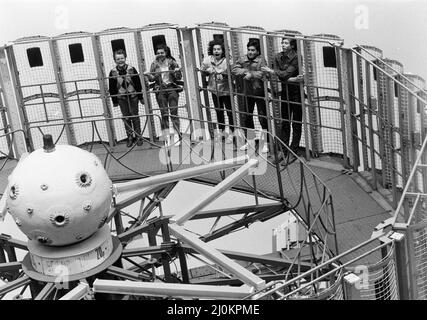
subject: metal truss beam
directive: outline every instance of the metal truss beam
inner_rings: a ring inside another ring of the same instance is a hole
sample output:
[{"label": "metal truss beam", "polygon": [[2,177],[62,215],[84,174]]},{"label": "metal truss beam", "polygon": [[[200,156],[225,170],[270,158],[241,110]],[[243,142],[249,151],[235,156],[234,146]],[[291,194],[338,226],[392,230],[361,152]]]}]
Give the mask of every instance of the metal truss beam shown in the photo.
[{"label": "metal truss beam", "polygon": [[174,248],[175,244],[171,242],[170,243],[166,243],[159,246],[154,246],[138,248],[127,249],[123,250],[122,255],[122,257],[130,257],[148,255],[167,253],[171,252]]},{"label": "metal truss beam", "polygon": [[14,271],[12,272],[19,271],[22,267],[21,262],[16,261],[16,262],[1,263],[0,266],[0,274],[6,272],[7,272]]},{"label": "metal truss beam", "polygon": [[28,276],[24,275],[24,276],[17,279],[9,282],[5,284],[6,285],[0,287],[0,297],[16,289],[26,285],[30,283],[32,281],[31,280]]},{"label": "metal truss beam", "polygon": [[27,243],[23,241],[16,239],[12,238],[10,235],[4,234],[0,234],[0,248],[3,243],[6,243],[12,247],[28,251]]},{"label": "metal truss beam", "polygon": [[[200,177],[196,177],[194,178],[190,178],[188,181],[201,184],[204,185],[212,186],[216,186],[218,182],[219,181],[211,180],[208,178]],[[237,185],[229,189],[234,191],[239,192],[253,196],[254,194],[253,189],[249,190],[247,188],[243,187]],[[267,195],[269,200],[282,201],[281,197],[275,194],[271,194],[264,192],[265,195]]]},{"label": "metal truss beam", "polygon": [[188,208],[182,210],[180,213],[176,214],[176,223],[181,225],[193,217],[194,215],[232,187],[235,184],[243,177],[247,175],[255,166],[257,166],[259,161],[256,159],[250,159],[250,160],[213,188],[206,192],[202,198],[198,200]]},{"label": "metal truss beam", "polygon": [[34,299],[35,300],[46,300],[53,291],[54,289],[55,291],[55,287],[54,283],[47,283],[39,293]]},{"label": "metal truss beam", "polygon": [[162,184],[164,185],[159,185],[151,187],[149,187],[117,203],[116,202],[115,208],[117,211],[122,209],[150,195],[151,194],[158,192],[164,189],[167,185],[168,184]]},{"label": "metal truss beam", "polygon": [[230,208],[215,210],[203,211],[193,216],[190,220],[204,219],[209,218],[214,218],[218,217],[235,215],[242,214],[252,213],[256,213],[267,210],[273,208],[284,208],[284,206],[281,202],[276,204],[272,204],[254,205],[240,207]]},{"label": "metal truss beam", "polygon": [[266,285],[265,281],[260,278],[229,258],[224,255],[214,248],[209,244],[204,242],[198,238],[194,235],[187,231],[183,227],[173,224],[169,226],[171,233],[185,243],[189,245],[194,248],[194,249],[222,267],[233,275],[240,279],[245,283],[256,288],[258,290],[263,289]]},{"label": "metal truss beam", "polygon": [[93,287],[95,292],[104,293],[150,296],[182,297],[191,298],[224,299],[241,299],[251,294],[251,288],[244,286],[240,287],[200,285],[186,284],[178,284],[143,282],[134,282],[98,279],[94,281]]},{"label": "metal truss beam", "polygon": [[[293,262],[287,259],[264,256],[253,254],[244,253],[226,250],[218,250],[224,255],[231,259],[248,262],[254,263],[258,263],[275,267],[289,268]],[[310,263],[301,262],[297,265],[294,265],[293,268],[297,269],[299,264],[300,270],[304,270],[308,271],[313,267]],[[182,245],[183,249],[184,249],[185,253],[197,253],[196,250],[187,245]]]},{"label": "metal truss beam", "polygon": [[222,227],[221,228],[203,236],[201,238],[202,241],[207,242],[211,241],[229,233],[234,230],[248,225],[253,223],[257,221],[264,221],[274,217],[287,211],[287,207],[281,206],[273,207],[269,209],[262,212],[255,213],[239,220]]},{"label": "metal truss beam", "polygon": [[86,283],[80,282],[77,286],[62,297],[58,300],[78,300],[82,299],[85,295],[89,293],[89,285]]},{"label": "metal truss beam", "polygon": [[[138,219],[139,223],[140,223],[150,216],[153,211],[159,206],[159,202],[155,201],[150,201],[150,203],[144,208],[142,213]],[[176,186],[177,182],[175,182],[169,184],[159,192],[156,192],[155,196],[158,198],[166,198],[167,196],[173,189]],[[132,226],[130,229],[134,228]]]},{"label": "metal truss beam", "polygon": [[168,173],[145,178],[139,179],[124,183],[120,185],[116,185],[115,187],[118,193],[122,192],[138,190],[142,188],[151,186],[169,183],[198,176],[204,174],[208,173],[240,166],[248,160],[249,156],[244,156],[199,166]]},{"label": "metal truss beam", "polygon": [[[192,280],[191,283],[195,285],[221,285],[225,286],[230,285],[242,285],[243,283],[242,281],[236,278],[225,279],[223,278],[214,278],[212,279],[211,279]],[[267,283],[273,281],[285,280],[286,278],[286,274],[281,273],[283,274],[271,275],[259,275],[261,279],[265,280]],[[288,279],[291,278],[288,274]]]},{"label": "metal truss beam", "polygon": [[134,237],[142,233],[146,233],[150,231],[153,228],[157,228],[157,229],[161,227],[160,224],[163,223],[167,223],[169,219],[170,218],[165,216],[163,217],[158,218],[154,221],[150,221],[139,226],[122,233],[118,235],[119,240],[122,242],[126,242],[133,238]]},{"label": "metal truss beam", "polygon": [[106,271],[107,274],[119,277],[128,280],[136,281],[149,280],[151,279],[151,277],[145,276],[143,274],[135,272],[131,270],[127,270],[119,267],[111,266]]}]

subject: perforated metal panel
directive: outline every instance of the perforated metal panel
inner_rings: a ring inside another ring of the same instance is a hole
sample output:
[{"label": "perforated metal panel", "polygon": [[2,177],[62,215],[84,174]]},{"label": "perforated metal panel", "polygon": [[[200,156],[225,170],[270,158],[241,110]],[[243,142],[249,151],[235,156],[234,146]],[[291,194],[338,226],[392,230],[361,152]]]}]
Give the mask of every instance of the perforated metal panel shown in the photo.
[{"label": "perforated metal panel", "polygon": [[315,61],[313,64],[314,74],[313,85],[315,88],[314,96],[315,102],[319,109],[319,116],[322,138],[322,151],[325,153],[332,153],[343,154],[343,142],[341,128],[340,106],[339,102],[338,85],[338,71],[336,67],[330,66],[324,62],[328,59],[327,55],[332,54],[330,50],[335,52],[334,47],[324,42],[317,42],[313,41],[311,44],[311,50],[314,54]]},{"label": "perforated metal panel", "polygon": [[[98,133],[93,134],[93,130],[91,120],[99,120],[105,117],[104,110],[100,96],[101,92],[100,83],[97,79],[97,69],[95,55],[99,52],[95,52],[90,34],[83,35],[73,38],[57,39],[57,48],[59,56],[58,62],[61,68],[70,121],[74,123],[84,121],[84,123],[73,125],[77,145],[92,141],[92,135],[95,141],[109,141],[106,125],[105,121],[95,121]],[[81,44],[84,61],[72,64],[69,45]]]},{"label": "perforated metal panel", "polygon": [[[25,42],[19,41],[13,45],[13,50],[17,68],[16,73],[22,95],[23,111],[26,118],[25,120],[29,126],[40,126],[41,131],[37,128],[29,130],[33,141],[35,149],[42,147],[42,133],[50,133],[59,144],[67,144],[69,138],[64,130],[63,121],[64,115],[61,109],[60,99],[54,71],[53,61],[54,57],[52,57],[48,39],[34,40],[28,39],[29,42]],[[39,48],[43,62],[43,66],[31,67],[30,65],[27,50],[33,48]]]},{"label": "perforated metal panel", "polygon": [[2,158],[8,155],[9,155],[11,148],[10,150],[11,144],[10,137],[8,137],[7,133],[9,130],[8,126],[8,121],[4,101],[2,88],[0,86],[0,158]]}]

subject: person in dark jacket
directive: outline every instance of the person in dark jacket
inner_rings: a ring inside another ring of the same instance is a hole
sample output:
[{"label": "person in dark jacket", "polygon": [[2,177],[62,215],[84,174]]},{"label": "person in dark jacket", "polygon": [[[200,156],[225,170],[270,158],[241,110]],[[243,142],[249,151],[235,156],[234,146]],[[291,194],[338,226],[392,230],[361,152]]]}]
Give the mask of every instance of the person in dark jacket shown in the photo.
[{"label": "person in dark jacket", "polygon": [[[256,103],[257,107],[259,121],[264,132],[268,130],[268,122],[266,116],[266,107],[262,67],[266,65],[266,61],[260,54],[260,47],[258,42],[252,40],[247,43],[247,55],[240,58],[232,68],[232,74],[238,77],[243,77],[243,93],[248,96],[245,97],[246,105],[246,112],[249,113],[244,116],[245,122],[245,128],[254,129],[253,115],[252,115]],[[268,151],[268,146],[265,142],[261,152],[266,154]],[[240,148],[242,150],[248,150],[249,144],[247,143]]]},{"label": "person in dark jacket", "polygon": [[301,99],[300,82],[303,81],[303,76],[299,74],[296,40],[283,37],[281,42],[283,51],[278,53],[275,57],[274,62],[274,70],[267,67],[261,67],[262,71],[269,73],[278,77],[282,84],[281,99],[281,111],[282,115],[281,130],[278,130],[278,137],[283,140],[284,143],[289,146],[291,122],[292,124],[292,140],[290,147],[295,153],[298,149],[301,138],[302,124],[302,110]]},{"label": "person in dark jacket", "polygon": [[127,56],[125,51],[121,49],[114,52],[114,58],[116,65],[109,73],[109,91],[114,107],[120,106],[120,109],[123,116],[123,120],[128,138],[127,147],[131,147],[135,141],[139,147],[143,144],[139,114],[138,109],[138,101],[143,102],[142,88],[140,78],[136,69],[126,63]]},{"label": "person in dark jacket", "polygon": [[166,144],[170,146],[169,116],[172,115],[171,119],[175,131],[174,138],[174,145],[179,147],[181,138],[180,129],[180,120],[178,117],[178,105],[179,93],[183,89],[176,83],[183,78],[178,64],[171,54],[170,48],[164,44],[160,44],[156,49],[156,59],[151,63],[150,72],[144,73],[150,82],[155,82],[154,89],[156,91],[156,98],[162,117],[161,128],[165,135]]}]

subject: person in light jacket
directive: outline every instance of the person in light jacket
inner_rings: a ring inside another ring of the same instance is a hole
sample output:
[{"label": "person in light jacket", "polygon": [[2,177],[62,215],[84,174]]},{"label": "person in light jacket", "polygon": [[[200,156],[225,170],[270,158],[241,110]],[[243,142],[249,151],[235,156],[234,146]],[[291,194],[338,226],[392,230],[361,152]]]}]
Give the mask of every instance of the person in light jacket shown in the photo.
[{"label": "person in light jacket", "polygon": [[156,49],[156,59],[151,63],[150,72],[145,74],[150,82],[155,82],[154,87],[156,99],[162,116],[161,127],[166,139],[166,144],[170,146],[171,140],[169,125],[169,118],[170,116],[175,131],[174,138],[174,145],[176,146],[180,145],[181,136],[180,129],[180,120],[178,117],[178,106],[179,94],[183,89],[176,83],[183,78],[178,64],[171,54],[170,48],[164,44],[160,44]]},{"label": "person in light jacket", "polygon": [[[207,90],[211,92],[212,98],[218,121],[218,130],[215,137],[219,140],[222,136],[226,136],[226,143],[232,143],[233,139],[234,123],[232,109],[232,102],[230,96],[229,80],[227,71],[229,67],[225,55],[224,43],[219,40],[214,40],[209,43],[208,54],[209,54],[202,63],[201,70],[203,73],[209,77]],[[230,134],[226,135],[225,130],[224,110],[226,111],[228,119]]]}]

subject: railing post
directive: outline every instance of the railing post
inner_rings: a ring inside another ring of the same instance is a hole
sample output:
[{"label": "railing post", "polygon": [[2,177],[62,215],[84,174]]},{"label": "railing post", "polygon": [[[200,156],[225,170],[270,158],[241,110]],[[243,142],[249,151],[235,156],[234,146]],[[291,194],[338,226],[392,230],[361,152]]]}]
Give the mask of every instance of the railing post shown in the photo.
[{"label": "railing post", "polygon": [[10,126],[7,120],[6,111],[6,107],[3,101],[2,94],[3,90],[0,84],[0,116],[2,124],[3,129],[0,129],[4,132],[7,145],[9,153],[8,154],[9,156],[13,156],[13,149],[12,140],[10,134]]},{"label": "railing post", "polygon": [[387,89],[386,94],[386,99],[388,108],[385,111],[388,117],[388,126],[386,129],[389,135],[389,147],[388,147],[391,165],[391,180],[390,182],[392,190],[393,200],[393,208],[397,207],[398,198],[397,191],[397,168],[396,163],[397,157],[396,150],[395,146],[396,146],[394,134],[394,110],[395,106],[394,101],[394,84],[388,77],[386,80],[386,85]]},{"label": "railing post", "polygon": [[358,287],[361,281],[362,281],[360,277],[353,273],[349,273],[343,277],[344,287],[345,300],[361,300],[361,297],[360,290]]},{"label": "railing post", "polygon": [[[262,82],[263,80],[264,94],[264,98],[266,114],[265,114],[267,122],[267,129],[270,134],[271,132],[271,135],[274,135],[275,130],[274,129],[274,125],[272,125],[271,120],[272,118],[270,112],[270,107],[268,93],[268,82],[265,75],[263,75]],[[261,49],[262,48],[264,48],[264,36],[260,36],[259,41]],[[270,140],[270,145],[269,149],[272,150],[274,147],[274,140],[273,142],[271,138]],[[264,143],[268,143],[268,132],[267,134],[265,138],[266,139]],[[258,113],[259,115],[259,110]]]},{"label": "railing post", "polygon": [[[210,109],[209,98],[209,94],[207,89],[208,85],[205,76],[201,75],[201,80],[203,88],[202,90],[203,94],[204,104],[205,102],[205,111],[207,123],[203,121],[201,123],[201,128],[206,135],[206,124],[207,126],[209,135],[213,137],[213,126],[211,113]],[[199,60],[202,64],[203,60],[203,54],[202,49],[203,47],[201,35],[201,30],[198,28],[196,28],[196,35],[197,47],[199,58]],[[201,119],[204,120],[203,107],[201,103],[199,108],[200,112]],[[226,58],[227,56],[227,50],[226,52]],[[208,139],[207,135],[205,138]]]},{"label": "railing post", "polygon": [[[305,156],[307,161],[311,160],[310,159],[310,146],[308,134],[308,129],[307,112],[305,102],[304,86],[301,82],[299,83],[300,89],[301,104],[302,112],[302,123],[304,132],[305,148]],[[297,39],[297,52],[298,68],[301,75],[302,69],[303,71],[302,58],[301,49],[303,44],[302,39]]]},{"label": "railing post", "polygon": [[367,100],[368,122],[369,137],[370,145],[370,150],[369,150],[371,162],[371,169],[373,180],[373,189],[376,190],[377,188],[377,177],[376,173],[375,152],[374,132],[373,125],[373,120],[371,98],[371,73],[370,64],[366,61],[365,65],[366,75],[366,82]]},{"label": "railing post", "polygon": [[77,145],[76,139],[70,119],[69,110],[69,106],[65,96],[66,90],[63,84],[63,78],[61,69],[59,63],[60,56],[57,49],[56,40],[50,39],[48,42],[51,55],[52,64],[55,78],[56,85],[59,97],[59,100],[61,108],[63,119],[67,124],[65,124],[65,131],[67,135],[67,140],[68,144],[73,145]]},{"label": "railing post", "polygon": [[358,89],[359,109],[360,124],[361,132],[362,159],[363,161],[363,170],[365,170],[369,167],[368,162],[367,148],[366,131],[365,117],[364,96],[363,71],[363,65],[360,56],[357,56],[356,59],[357,64],[356,68]]},{"label": "railing post", "polygon": [[356,114],[355,94],[354,81],[353,58],[351,50],[347,49],[346,48],[345,52],[347,56],[345,60],[347,61],[348,88],[348,95],[349,115],[349,120],[351,131],[353,159],[353,171],[357,173],[360,162],[359,145],[358,136],[358,132]]},{"label": "railing post", "polygon": [[[231,67],[227,68],[227,74],[230,93],[231,104],[232,108],[232,112],[233,122],[235,126],[239,126],[238,120],[236,114],[236,104],[235,102],[233,89],[234,89],[233,83],[233,79],[230,68]],[[223,32],[224,42],[225,54],[228,67],[232,65],[231,61],[229,44],[228,43],[228,39],[227,32],[225,31]],[[236,132],[237,128],[235,128],[237,127],[233,128],[233,131]]]},{"label": "railing post", "polygon": [[387,107],[385,96],[386,89],[384,84],[385,80],[385,77],[382,71],[377,67],[377,83],[378,105],[378,109],[377,113],[378,125],[379,145],[381,158],[382,184],[383,187],[386,187],[388,178],[386,177],[389,173],[389,162],[387,156],[387,151],[388,135],[386,130],[387,120],[385,116],[385,111],[384,111]]},{"label": "railing post", "polygon": [[[93,35],[91,37],[92,46],[95,60],[98,82],[101,94],[101,99],[103,107],[104,113],[104,117],[109,118],[113,118],[109,107],[108,95],[105,82],[104,81],[105,78],[103,68],[103,59],[102,52],[99,45],[99,36]],[[109,141],[109,146],[112,147],[115,145],[114,125],[112,120],[106,120],[106,125],[107,133]]]},{"label": "railing post", "polygon": [[349,165],[347,150],[347,138],[345,122],[345,116],[347,112],[344,106],[343,89],[342,74],[341,55],[341,51],[340,47],[335,46],[335,52],[337,61],[336,66],[337,64],[338,89],[340,109],[340,114],[342,133],[343,153],[343,157],[344,167],[348,169]]},{"label": "railing post", "polygon": [[[144,71],[147,70],[146,65],[144,59],[144,50],[141,37],[141,31],[134,31],[134,37],[137,50],[136,49],[139,73],[142,89],[145,111],[147,115],[153,113],[152,108],[151,102],[151,98],[147,89],[145,76],[144,75]],[[156,133],[155,128],[154,117],[150,116],[150,119],[147,118],[146,121],[149,121],[149,137],[151,142],[153,142],[155,134]],[[143,132],[140,133],[143,135]]]},{"label": "railing post", "polygon": [[[192,35],[193,28],[180,28],[181,33],[178,32],[178,34],[181,44],[180,48],[182,48],[184,57],[183,62],[185,65],[185,71],[183,74],[185,84],[186,91],[186,95],[188,107],[188,114],[191,119],[196,119],[199,121],[192,121],[193,128],[193,132],[196,133],[195,139],[199,139],[202,127],[200,124],[199,120],[203,119],[200,107],[201,106],[200,95],[198,89],[198,85],[196,69],[196,59],[194,51],[194,47],[193,34]],[[180,35],[181,35],[182,33],[182,39]]]},{"label": "railing post", "polygon": [[396,267],[397,277],[399,292],[399,296],[401,300],[410,300],[410,290],[409,267],[409,259],[407,249],[407,241],[404,234],[400,232],[394,232],[390,237],[395,240],[395,251]]}]

